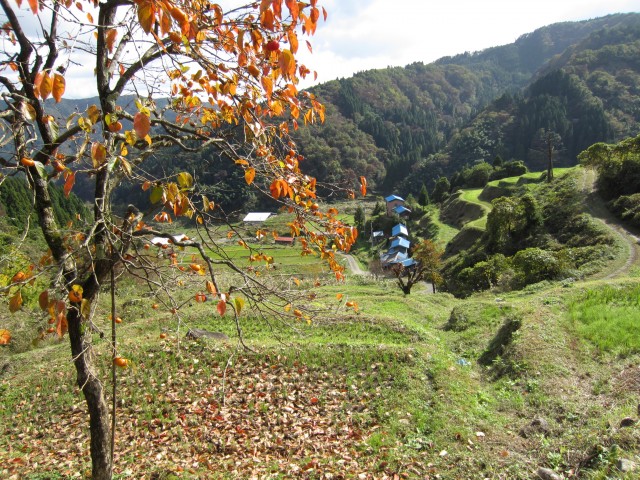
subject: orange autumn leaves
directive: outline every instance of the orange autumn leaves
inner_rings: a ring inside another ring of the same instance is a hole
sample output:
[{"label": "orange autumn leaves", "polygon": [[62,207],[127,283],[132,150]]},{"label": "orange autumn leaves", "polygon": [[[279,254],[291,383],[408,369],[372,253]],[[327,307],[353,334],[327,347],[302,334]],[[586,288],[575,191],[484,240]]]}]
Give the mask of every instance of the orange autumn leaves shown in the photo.
[{"label": "orange autumn leaves", "polygon": [[66,87],[66,82],[64,78],[61,74],[56,72],[51,74],[47,71],[41,71],[37,73],[33,83],[34,95],[38,98],[45,100],[50,96],[54,98],[56,102],[60,102],[65,91]]}]

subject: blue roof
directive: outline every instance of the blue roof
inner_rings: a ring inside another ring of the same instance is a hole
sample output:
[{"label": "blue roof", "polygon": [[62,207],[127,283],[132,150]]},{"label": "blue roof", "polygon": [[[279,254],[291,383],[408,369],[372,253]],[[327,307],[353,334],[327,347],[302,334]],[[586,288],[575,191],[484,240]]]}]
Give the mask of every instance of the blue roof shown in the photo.
[{"label": "blue roof", "polygon": [[390,246],[390,250],[394,248],[404,248],[408,249],[409,248],[411,244],[410,244],[409,240],[405,239],[401,237],[397,237],[399,238],[394,239],[391,244]]},{"label": "blue roof", "polygon": [[400,262],[405,268],[410,267],[417,264],[417,263],[413,258],[409,258]]},{"label": "blue roof", "polygon": [[396,236],[401,234],[407,236],[408,236],[408,232],[407,227],[403,224],[396,224],[392,229],[392,236]]},{"label": "blue roof", "polygon": [[394,195],[390,195],[390,196],[385,197],[385,201],[388,202],[394,201],[395,200],[399,200],[403,202],[404,202],[404,199],[398,196]]},{"label": "blue roof", "polygon": [[407,208],[402,205],[397,205],[393,210],[395,213],[400,214],[407,212],[411,213],[411,210]]}]

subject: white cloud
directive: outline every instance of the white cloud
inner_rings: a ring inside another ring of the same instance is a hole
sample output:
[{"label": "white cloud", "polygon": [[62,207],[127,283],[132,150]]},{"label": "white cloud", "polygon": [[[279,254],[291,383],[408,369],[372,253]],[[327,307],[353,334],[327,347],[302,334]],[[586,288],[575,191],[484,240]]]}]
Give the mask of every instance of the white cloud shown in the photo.
[{"label": "white cloud", "polygon": [[[614,13],[640,10],[640,0],[541,0],[533,1],[495,0],[448,0],[444,1],[400,0],[393,2],[386,0],[327,0],[323,2],[329,13],[328,21],[319,27],[316,36],[311,39],[314,50],[313,56],[304,55],[304,62],[319,73],[318,82],[351,75],[357,71],[390,66],[402,66],[418,61],[428,63],[445,56],[511,43],[520,36],[543,26],[562,21],[582,20]],[[305,81],[305,87],[312,82]]]}]

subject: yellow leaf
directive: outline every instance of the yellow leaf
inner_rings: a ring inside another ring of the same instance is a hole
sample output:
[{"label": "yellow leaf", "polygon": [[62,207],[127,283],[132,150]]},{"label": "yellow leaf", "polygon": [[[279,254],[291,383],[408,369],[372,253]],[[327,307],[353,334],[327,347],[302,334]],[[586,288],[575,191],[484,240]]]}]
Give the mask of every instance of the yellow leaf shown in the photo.
[{"label": "yellow leaf", "polygon": [[253,183],[256,173],[255,169],[251,167],[245,170],[245,180],[248,185],[250,185]]},{"label": "yellow leaf", "polygon": [[81,306],[81,314],[86,318],[90,317],[91,307],[91,303],[90,301],[86,299],[82,299]]},{"label": "yellow leaf", "polygon": [[244,306],[244,299],[239,297],[235,297],[233,301],[234,301],[234,304],[236,312],[239,315],[242,310]]},{"label": "yellow leaf", "polygon": [[187,172],[182,172],[177,175],[177,181],[179,186],[183,189],[188,189],[192,187],[193,185],[193,178],[191,174]]},{"label": "yellow leaf", "polygon": [[95,105],[90,105],[87,110],[87,114],[92,124],[95,124],[100,118],[101,112],[99,108]]},{"label": "yellow leaf", "polygon": [[98,142],[93,142],[91,149],[91,155],[93,163],[94,168],[98,168],[105,163],[107,154],[106,148],[102,143]]},{"label": "yellow leaf", "polygon": [[9,330],[4,329],[0,329],[0,345],[6,345],[10,342],[11,338],[11,335]]},{"label": "yellow leaf", "polygon": [[270,77],[262,76],[260,80],[265,92],[266,97],[270,102],[272,94],[273,90],[273,82]]},{"label": "yellow leaf", "polygon": [[295,59],[290,49],[284,49],[279,56],[279,65],[284,77],[287,78],[295,73]]},{"label": "yellow leaf", "polygon": [[134,132],[132,131],[126,131],[125,134],[125,139],[126,143],[132,146],[135,144],[137,139]]}]

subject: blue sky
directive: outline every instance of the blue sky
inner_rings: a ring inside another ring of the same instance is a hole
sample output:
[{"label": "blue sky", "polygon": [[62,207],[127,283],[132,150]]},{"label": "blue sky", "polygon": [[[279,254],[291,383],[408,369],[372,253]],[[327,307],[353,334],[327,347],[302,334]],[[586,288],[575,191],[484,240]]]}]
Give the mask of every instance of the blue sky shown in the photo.
[{"label": "blue sky", "polygon": [[320,26],[312,39],[313,55],[304,57],[304,61],[310,69],[318,72],[318,82],[349,76],[359,71],[390,66],[402,66],[418,61],[429,63],[441,57],[511,43],[523,34],[556,22],[582,20],[622,12],[640,12],[640,0],[383,0],[319,0],[328,12],[327,22]]}]

